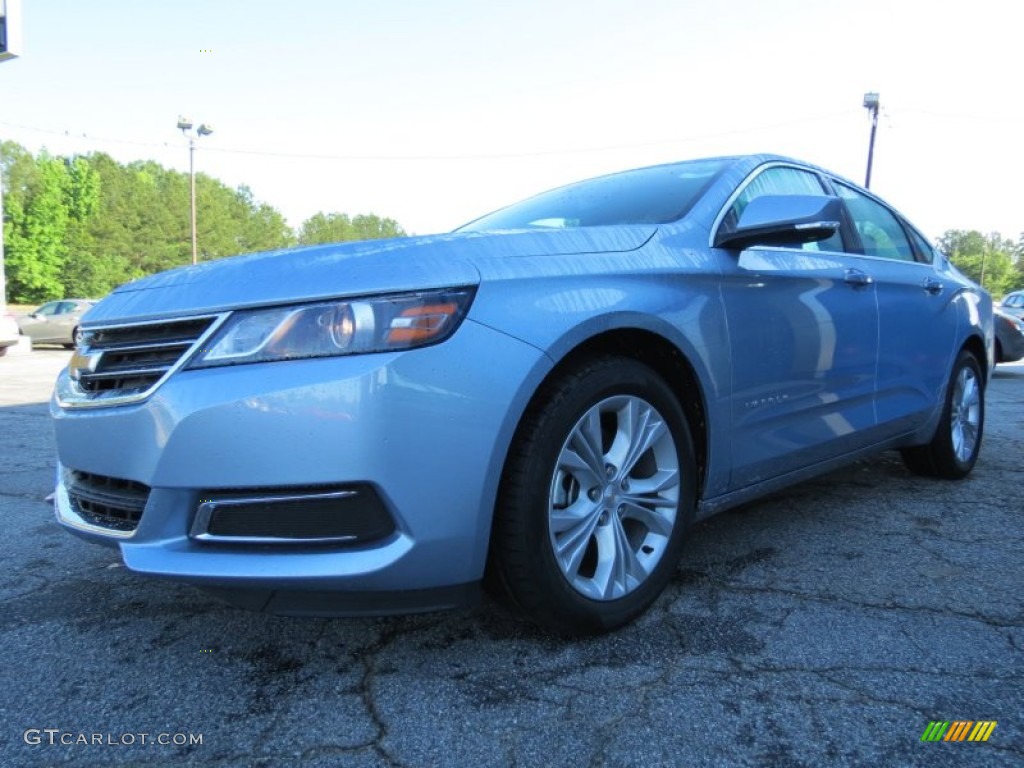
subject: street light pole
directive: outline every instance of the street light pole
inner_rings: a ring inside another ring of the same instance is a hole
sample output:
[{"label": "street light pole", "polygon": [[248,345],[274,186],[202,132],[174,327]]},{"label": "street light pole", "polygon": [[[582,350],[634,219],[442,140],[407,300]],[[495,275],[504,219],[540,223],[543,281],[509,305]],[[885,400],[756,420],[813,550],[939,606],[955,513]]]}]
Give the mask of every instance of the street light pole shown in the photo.
[{"label": "street light pole", "polygon": [[190,211],[191,233],[191,242],[192,264],[197,265],[197,237],[196,214],[195,184],[194,163],[194,152],[195,144],[194,137],[189,136],[189,164],[190,186]]},{"label": "street light pole", "polygon": [[212,128],[206,124],[200,124],[195,133],[191,133],[194,124],[190,119],[179,116],[177,126],[189,140],[189,165],[190,187],[190,210],[191,232],[192,264],[197,264],[197,236],[196,213],[196,202],[194,160],[195,140],[200,137],[212,134]]},{"label": "street light pole", "polygon": [[870,188],[874,149],[877,127],[879,107],[879,94],[875,92],[865,93],[863,106],[868,109],[871,117],[871,127],[865,185],[866,190]]}]

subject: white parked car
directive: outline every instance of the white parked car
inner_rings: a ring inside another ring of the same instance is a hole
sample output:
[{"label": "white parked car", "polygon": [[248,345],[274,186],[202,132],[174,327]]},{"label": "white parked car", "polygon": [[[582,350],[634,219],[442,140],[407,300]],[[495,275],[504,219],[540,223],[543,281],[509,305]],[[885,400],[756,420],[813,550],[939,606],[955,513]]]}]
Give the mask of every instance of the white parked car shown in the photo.
[{"label": "white parked car", "polygon": [[9,347],[17,344],[20,338],[20,331],[13,315],[8,312],[4,311],[0,313],[0,356],[4,355]]}]

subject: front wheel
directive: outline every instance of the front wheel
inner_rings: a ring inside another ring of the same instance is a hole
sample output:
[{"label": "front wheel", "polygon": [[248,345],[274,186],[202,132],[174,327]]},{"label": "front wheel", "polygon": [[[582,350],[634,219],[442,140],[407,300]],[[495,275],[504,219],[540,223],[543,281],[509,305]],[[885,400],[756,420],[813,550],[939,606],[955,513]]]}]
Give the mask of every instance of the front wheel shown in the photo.
[{"label": "front wheel", "polygon": [[677,566],[686,522],[695,502],[696,464],[687,422],[675,395],[655,371],[635,360],[603,357],[545,386],[520,428],[503,476],[492,542],[491,568],[515,603],[535,622],[564,633],[606,631],[624,625],[645,610],[665,587]]},{"label": "front wheel", "polygon": [[907,467],[917,474],[947,479],[960,479],[970,473],[976,462],[981,445],[984,423],[984,383],[979,363],[973,354],[965,350],[959,354],[948,385],[942,415],[934,437],[927,445],[903,449],[901,455]]}]

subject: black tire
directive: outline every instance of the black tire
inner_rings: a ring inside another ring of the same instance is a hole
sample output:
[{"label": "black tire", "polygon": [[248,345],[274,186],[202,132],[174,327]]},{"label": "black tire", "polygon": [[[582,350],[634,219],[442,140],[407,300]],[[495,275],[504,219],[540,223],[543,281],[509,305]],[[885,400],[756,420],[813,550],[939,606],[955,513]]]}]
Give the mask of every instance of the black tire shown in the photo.
[{"label": "black tire", "polygon": [[[955,363],[947,388],[942,414],[934,436],[928,444],[902,449],[901,454],[905,465],[916,474],[945,479],[961,479],[970,473],[976,462],[981,445],[984,425],[984,381],[979,362],[971,352],[962,349]],[[965,387],[971,387],[973,391],[965,391]]]},{"label": "black tire", "polygon": [[[696,492],[696,465],[688,424],[676,396],[654,370],[632,359],[607,357],[592,361],[544,386],[517,432],[500,485],[488,573],[527,616],[540,625],[567,634],[605,632],[624,625],[648,608],[672,577],[681,553],[684,529],[692,518]],[[635,441],[623,431],[628,424],[643,425],[629,434],[645,436]],[[675,466],[675,480],[665,486],[653,478],[671,480]],[[612,465],[621,456],[621,468]]]}]

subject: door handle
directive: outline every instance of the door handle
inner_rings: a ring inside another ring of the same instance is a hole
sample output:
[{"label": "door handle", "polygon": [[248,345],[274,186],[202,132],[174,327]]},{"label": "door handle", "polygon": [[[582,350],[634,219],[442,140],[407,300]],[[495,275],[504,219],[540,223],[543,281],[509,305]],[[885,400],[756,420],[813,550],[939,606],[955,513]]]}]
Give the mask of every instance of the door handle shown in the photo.
[{"label": "door handle", "polygon": [[924,288],[930,295],[938,295],[942,293],[944,286],[942,282],[934,278],[927,278],[924,283]]},{"label": "door handle", "polygon": [[865,272],[857,269],[850,268],[845,271],[844,280],[847,284],[857,287],[867,286],[873,284],[873,278]]}]

